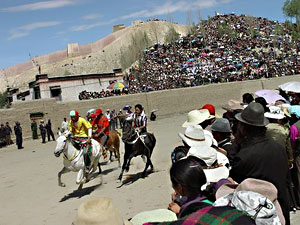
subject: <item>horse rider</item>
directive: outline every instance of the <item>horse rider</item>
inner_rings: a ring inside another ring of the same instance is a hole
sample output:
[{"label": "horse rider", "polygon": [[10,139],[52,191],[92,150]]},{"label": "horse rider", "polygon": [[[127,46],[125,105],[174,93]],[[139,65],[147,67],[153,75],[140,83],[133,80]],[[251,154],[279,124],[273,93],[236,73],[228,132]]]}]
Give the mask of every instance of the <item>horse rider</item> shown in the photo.
[{"label": "horse rider", "polygon": [[135,104],[135,112],[133,114],[133,120],[134,124],[133,125],[135,129],[137,129],[140,135],[145,135],[147,132],[147,117],[141,104],[137,104],[136,106]]},{"label": "horse rider", "polygon": [[108,118],[104,115],[101,109],[97,109],[95,112],[95,117],[92,121],[91,124],[93,127],[93,138],[100,140],[101,144],[103,147],[103,156],[106,157],[106,144],[109,138],[109,122]]},{"label": "horse rider", "polygon": [[84,160],[86,168],[86,173],[88,172],[90,168],[89,169],[90,163],[91,161],[88,153],[91,142],[92,132],[92,125],[85,119],[79,116],[79,112],[75,110],[71,110],[73,111],[70,111],[70,115],[71,119],[68,125],[68,129],[72,134],[75,140],[78,140],[82,142],[87,142],[87,146],[83,146],[83,152]]}]

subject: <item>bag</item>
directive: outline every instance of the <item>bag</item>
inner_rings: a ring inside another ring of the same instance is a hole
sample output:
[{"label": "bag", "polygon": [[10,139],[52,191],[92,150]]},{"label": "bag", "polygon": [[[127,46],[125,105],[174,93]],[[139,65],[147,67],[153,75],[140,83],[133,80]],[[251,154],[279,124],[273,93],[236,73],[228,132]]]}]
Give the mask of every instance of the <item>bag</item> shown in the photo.
[{"label": "bag", "polygon": [[269,199],[262,195],[256,192],[250,191],[236,191],[220,198],[215,201],[214,206],[230,206],[242,211],[250,215],[253,220],[255,220],[256,224],[261,225],[281,225],[281,223],[274,204]]}]

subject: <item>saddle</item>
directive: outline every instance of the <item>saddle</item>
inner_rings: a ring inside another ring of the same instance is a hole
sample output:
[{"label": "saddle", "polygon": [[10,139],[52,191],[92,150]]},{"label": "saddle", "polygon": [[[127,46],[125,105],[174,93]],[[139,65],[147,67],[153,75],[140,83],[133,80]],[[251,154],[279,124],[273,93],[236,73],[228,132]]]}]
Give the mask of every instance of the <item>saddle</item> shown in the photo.
[{"label": "saddle", "polygon": [[71,140],[71,142],[76,149],[80,151],[82,149],[85,154],[87,152],[90,157],[92,154],[92,146],[88,144],[86,139],[84,139],[77,137],[72,137]]}]

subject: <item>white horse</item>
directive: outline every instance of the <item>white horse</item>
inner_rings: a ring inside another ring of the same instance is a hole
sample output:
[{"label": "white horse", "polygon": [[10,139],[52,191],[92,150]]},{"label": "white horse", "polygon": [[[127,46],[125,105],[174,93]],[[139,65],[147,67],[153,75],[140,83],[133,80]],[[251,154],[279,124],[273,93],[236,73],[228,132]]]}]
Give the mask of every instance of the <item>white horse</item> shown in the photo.
[{"label": "white horse", "polygon": [[83,184],[89,180],[92,173],[96,170],[98,165],[99,170],[99,174],[101,173],[101,169],[99,161],[101,154],[101,148],[99,143],[95,140],[91,138],[92,154],[90,157],[91,161],[91,168],[87,175],[85,172],[85,166],[83,154],[83,150],[77,150],[73,145],[71,141],[71,137],[67,137],[67,135],[62,135],[56,139],[57,145],[54,152],[56,157],[59,157],[62,152],[64,158],[63,162],[64,166],[58,174],[58,185],[65,188],[65,184],[61,180],[61,175],[68,172],[72,171],[74,172],[78,172],[76,180],[76,184],[80,184],[79,189],[81,189]]}]

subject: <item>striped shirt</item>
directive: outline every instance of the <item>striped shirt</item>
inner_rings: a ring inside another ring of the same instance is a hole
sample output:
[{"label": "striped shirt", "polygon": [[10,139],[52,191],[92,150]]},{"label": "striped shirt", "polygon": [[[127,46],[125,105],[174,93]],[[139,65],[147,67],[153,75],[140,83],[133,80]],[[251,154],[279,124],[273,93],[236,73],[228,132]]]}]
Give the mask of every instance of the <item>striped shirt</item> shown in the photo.
[{"label": "striped shirt", "polygon": [[138,116],[135,112],[133,115],[134,121],[134,127],[137,128],[144,126],[147,127],[147,117],[144,111],[141,111],[143,112],[139,115]]}]

